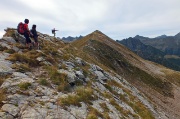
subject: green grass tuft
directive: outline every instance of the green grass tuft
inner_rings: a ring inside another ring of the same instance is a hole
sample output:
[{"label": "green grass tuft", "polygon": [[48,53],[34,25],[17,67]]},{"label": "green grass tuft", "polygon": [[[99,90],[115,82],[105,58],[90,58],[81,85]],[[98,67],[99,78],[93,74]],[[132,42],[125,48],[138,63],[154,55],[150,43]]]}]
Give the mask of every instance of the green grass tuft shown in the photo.
[{"label": "green grass tuft", "polygon": [[23,82],[19,84],[18,83],[18,87],[22,90],[27,90],[31,85],[31,83],[27,82]]}]

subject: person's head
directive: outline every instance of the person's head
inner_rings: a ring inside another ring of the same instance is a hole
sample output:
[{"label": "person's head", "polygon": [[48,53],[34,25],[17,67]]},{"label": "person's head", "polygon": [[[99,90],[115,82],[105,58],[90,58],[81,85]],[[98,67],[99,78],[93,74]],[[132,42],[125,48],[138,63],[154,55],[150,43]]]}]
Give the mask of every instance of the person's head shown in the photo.
[{"label": "person's head", "polygon": [[32,29],[36,29],[36,25],[34,25],[33,24]]},{"label": "person's head", "polygon": [[23,21],[27,24],[30,22],[28,21],[30,20],[26,19]]}]

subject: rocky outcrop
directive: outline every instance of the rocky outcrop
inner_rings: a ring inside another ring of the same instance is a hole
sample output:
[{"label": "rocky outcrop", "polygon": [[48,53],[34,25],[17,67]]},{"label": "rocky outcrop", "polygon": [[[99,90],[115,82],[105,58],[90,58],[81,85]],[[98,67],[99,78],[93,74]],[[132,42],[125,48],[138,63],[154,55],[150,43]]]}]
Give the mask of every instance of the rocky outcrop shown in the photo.
[{"label": "rocky outcrop", "polygon": [[13,72],[13,69],[11,68],[12,64],[11,62],[6,60],[6,58],[10,55],[7,53],[1,53],[0,56],[0,75],[9,74]]}]

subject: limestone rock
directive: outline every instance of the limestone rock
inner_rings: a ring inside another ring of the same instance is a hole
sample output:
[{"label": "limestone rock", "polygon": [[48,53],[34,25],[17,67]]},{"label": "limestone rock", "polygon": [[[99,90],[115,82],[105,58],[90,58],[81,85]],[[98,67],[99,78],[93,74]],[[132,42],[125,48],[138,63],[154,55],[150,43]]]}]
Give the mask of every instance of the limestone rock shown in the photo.
[{"label": "limestone rock", "polygon": [[7,112],[12,115],[15,116],[17,115],[20,110],[19,109],[19,108],[11,104],[4,104],[1,109],[6,112]]},{"label": "limestone rock", "polygon": [[75,80],[76,76],[74,72],[70,72],[66,70],[62,69],[61,69],[59,70],[58,71],[58,72],[67,74],[68,82],[71,83],[75,82]]},{"label": "limestone rock", "polygon": [[6,112],[0,112],[0,119],[14,119],[14,117],[8,113]]},{"label": "limestone rock", "polygon": [[11,68],[12,64],[10,61],[4,60],[10,55],[6,53],[1,53],[0,56],[0,75],[12,73],[14,70]]},{"label": "limestone rock", "polygon": [[17,42],[13,39],[15,38],[9,37],[3,37],[2,39],[7,42],[10,43],[15,44]]},{"label": "limestone rock", "polygon": [[[27,108],[25,108],[27,109],[23,111],[21,115],[22,115],[21,118],[24,119],[43,119],[43,115],[42,115],[37,111],[33,108],[29,107]],[[45,116],[45,115],[44,114],[44,116]]]},{"label": "limestone rock", "polygon": [[81,79],[85,78],[85,77],[81,71],[76,71],[75,73],[77,77]]},{"label": "limestone rock", "polygon": [[83,103],[81,103],[82,106],[81,107],[71,106],[70,105],[70,110],[72,111],[70,111],[75,117],[85,119],[87,115],[87,106]]}]

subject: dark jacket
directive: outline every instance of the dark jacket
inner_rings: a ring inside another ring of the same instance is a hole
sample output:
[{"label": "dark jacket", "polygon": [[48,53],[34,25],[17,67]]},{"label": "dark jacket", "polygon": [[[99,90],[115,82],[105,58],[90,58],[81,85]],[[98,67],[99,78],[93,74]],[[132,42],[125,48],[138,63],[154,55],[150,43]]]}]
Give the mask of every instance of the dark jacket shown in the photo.
[{"label": "dark jacket", "polygon": [[32,33],[34,38],[37,38],[38,36],[36,29],[31,29],[31,33]]}]

